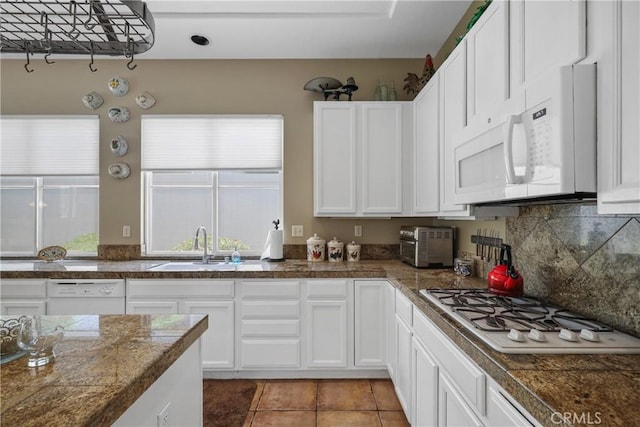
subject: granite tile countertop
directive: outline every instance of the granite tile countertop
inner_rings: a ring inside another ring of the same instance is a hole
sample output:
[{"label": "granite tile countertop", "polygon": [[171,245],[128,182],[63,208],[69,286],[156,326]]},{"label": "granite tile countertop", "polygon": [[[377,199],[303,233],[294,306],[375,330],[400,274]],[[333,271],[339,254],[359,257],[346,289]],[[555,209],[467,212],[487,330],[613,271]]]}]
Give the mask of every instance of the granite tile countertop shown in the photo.
[{"label": "granite tile countertop", "polygon": [[44,426],[107,426],[113,424],[153,382],[159,378],[207,328],[207,316],[202,315],[83,315],[79,316],[46,316],[65,327],[65,337],[55,348],[56,358],[54,362],[38,368],[29,368],[26,364],[26,356],[3,364],[0,370],[1,385],[0,398],[1,403],[0,422],[3,426],[37,427]]},{"label": "granite tile countertop", "polygon": [[544,426],[570,425],[562,419],[571,418],[574,425],[628,426],[640,424],[639,390],[640,386],[640,355],[528,355],[506,354],[493,350],[461,327],[445,313],[418,295],[419,290],[439,288],[485,288],[485,279],[458,277],[450,270],[416,269],[400,262],[388,260],[332,263],[328,262],[315,263],[304,260],[288,260],[282,263],[264,263],[250,270],[193,272],[186,271],[170,272],[149,271],[148,269],[166,262],[158,260],[120,262],[66,261],[56,266],[39,263],[23,263],[17,268],[18,261],[0,261],[0,278],[245,278],[387,278],[405,295],[472,359],[509,393]]}]

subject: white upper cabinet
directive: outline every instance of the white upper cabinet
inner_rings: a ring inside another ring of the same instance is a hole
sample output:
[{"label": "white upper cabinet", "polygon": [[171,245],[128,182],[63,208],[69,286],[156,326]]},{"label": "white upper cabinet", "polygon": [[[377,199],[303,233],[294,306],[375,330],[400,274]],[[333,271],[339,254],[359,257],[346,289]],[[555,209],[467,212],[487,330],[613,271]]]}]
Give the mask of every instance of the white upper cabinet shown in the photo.
[{"label": "white upper cabinet", "polygon": [[404,213],[403,194],[404,182],[403,154],[412,141],[412,102],[337,102],[314,102],[314,215],[319,216],[399,216]]},{"label": "white upper cabinet", "polygon": [[467,42],[467,122],[471,123],[478,120],[484,123],[490,118],[491,112],[509,98],[509,1],[493,1],[478,21],[465,37]]},{"label": "white upper cabinet", "polygon": [[598,56],[598,153],[598,212],[602,214],[640,214],[640,109],[640,3],[636,1],[616,1],[597,5],[605,10],[599,10],[598,18],[607,18],[598,38],[606,40],[606,44]]},{"label": "white upper cabinet", "polygon": [[440,99],[440,177],[440,211],[445,215],[460,215],[465,216],[469,215],[469,209],[467,205],[456,205],[453,199],[455,188],[455,165],[453,157],[453,151],[448,149],[454,142],[452,137],[468,123],[466,113],[467,105],[466,101],[467,97],[466,84],[467,80],[466,51],[466,39],[463,39],[439,69]]},{"label": "white upper cabinet", "polygon": [[413,205],[412,210],[413,215],[437,215],[439,211],[439,185],[440,177],[439,136],[439,73],[436,73],[422,90],[416,99],[414,107],[415,135],[413,155],[414,184]]},{"label": "white upper cabinet", "polygon": [[361,181],[362,195],[362,214],[402,214],[402,136],[403,132],[402,123],[402,105],[395,103],[391,104],[381,103],[369,103],[361,105],[361,120],[360,124],[362,139],[361,143],[362,151],[361,165],[362,169]]},{"label": "white upper cabinet", "polygon": [[331,215],[356,215],[356,104],[349,102],[315,102],[314,107],[314,211],[316,216]]},{"label": "white upper cabinet", "polygon": [[535,80],[537,76],[554,67],[565,65],[575,64],[586,56],[586,0],[565,0],[561,1],[535,0],[519,0],[509,2],[510,28],[509,46],[510,52],[510,85],[512,94],[521,89],[522,85]]}]

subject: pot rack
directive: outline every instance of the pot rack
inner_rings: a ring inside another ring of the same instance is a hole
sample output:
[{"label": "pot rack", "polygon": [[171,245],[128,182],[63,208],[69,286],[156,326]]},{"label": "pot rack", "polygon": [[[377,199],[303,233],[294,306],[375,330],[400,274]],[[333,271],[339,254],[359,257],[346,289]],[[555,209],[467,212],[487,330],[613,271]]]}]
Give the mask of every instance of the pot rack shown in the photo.
[{"label": "pot rack", "polygon": [[134,56],[150,49],[154,42],[154,20],[145,3],[138,0],[1,0],[0,5],[0,53],[21,53],[26,54],[25,70],[30,73],[34,70],[30,68],[30,57],[35,54],[43,54],[47,64],[55,63],[48,58],[54,54],[77,54],[90,55],[89,69],[95,72],[94,55],[123,56],[130,59],[126,66],[132,71],[137,65],[133,64]]}]

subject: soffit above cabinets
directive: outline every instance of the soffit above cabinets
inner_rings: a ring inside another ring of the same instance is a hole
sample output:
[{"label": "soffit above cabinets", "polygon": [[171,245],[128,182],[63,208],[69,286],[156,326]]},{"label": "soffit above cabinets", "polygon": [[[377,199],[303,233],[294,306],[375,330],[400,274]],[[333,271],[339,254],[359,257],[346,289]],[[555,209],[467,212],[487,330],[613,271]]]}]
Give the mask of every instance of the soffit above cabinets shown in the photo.
[{"label": "soffit above cabinets", "polygon": [[[155,39],[153,48],[135,57],[139,59],[333,59],[384,58],[422,58],[428,53],[435,55],[470,5],[471,0],[229,0],[145,0],[146,5],[155,22]],[[192,35],[204,35],[211,41],[205,46],[196,45],[191,40]],[[77,55],[62,55],[52,59],[77,59]],[[2,54],[7,58],[23,58],[17,54]]]}]

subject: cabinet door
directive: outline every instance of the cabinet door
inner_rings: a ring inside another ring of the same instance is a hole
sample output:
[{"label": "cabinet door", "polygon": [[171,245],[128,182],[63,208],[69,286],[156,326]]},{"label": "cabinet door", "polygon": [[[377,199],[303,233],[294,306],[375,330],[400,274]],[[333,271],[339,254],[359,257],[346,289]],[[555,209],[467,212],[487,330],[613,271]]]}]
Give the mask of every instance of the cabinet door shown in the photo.
[{"label": "cabinet door", "polygon": [[640,3],[636,1],[616,1],[611,3],[612,20],[610,25],[611,49],[598,63],[598,87],[604,89],[598,91],[598,127],[600,133],[598,137],[598,214],[640,214],[640,208],[640,122],[640,46]]},{"label": "cabinet door", "polygon": [[471,427],[473,426],[482,427],[483,425],[454,387],[446,375],[439,374],[439,390],[438,411],[439,425],[445,427],[449,426],[454,427],[464,426]]},{"label": "cabinet door", "polygon": [[344,102],[333,102],[331,103],[314,103],[314,214],[319,216],[336,214],[341,215],[356,215],[356,104]]},{"label": "cabinet door", "polygon": [[387,338],[387,349],[386,353],[387,367],[390,379],[395,382],[395,378],[397,362],[397,348],[396,331],[395,308],[395,288],[391,283],[387,283],[385,287],[385,318]]},{"label": "cabinet door", "polygon": [[126,305],[126,314],[178,314],[178,301],[128,301]]},{"label": "cabinet door", "polygon": [[382,367],[386,366],[386,321],[385,317],[386,305],[386,281],[355,281],[355,366],[371,366]]},{"label": "cabinet door", "polygon": [[43,300],[4,300],[0,305],[0,313],[3,315],[46,315],[46,302]]},{"label": "cabinet door", "polygon": [[502,391],[498,391],[497,386],[493,386],[488,389],[487,414],[486,419],[487,417],[488,422],[484,423],[489,426],[499,427],[520,426],[525,427],[535,425],[519,411],[507,398]]},{"label": "cabinet door", "polygon": [[412,333],[411,329],[400,317],[396,316],[395,325],[396,323],[396,332],[397,364],[394,385],[398,399],[406,415],[407,419],[411,419],[411,377],[412,371],[411,366],[412,354]]},{"label": "cabinet door", "polygon": [[307,343],[307,367],[334,367],[347,368],[347,305],[346,301],[306,301],[306,316],[307,334],[305,338]]},{"label": "cabinet door", "polygon": [[419,95],[415,104],[415,135],[413,157],[414,182],[413,215],[437,214],[439,210],[440,182],[439,132],[440,128],[439,117],[439,73],[436,73]]},{"label": "cabinet door", "polygon": [[467,44],[467,80],[468,84],[467,99],[467,122],[471,123],[477,120],[486,124],[490,117],[491,112],[496,110],[509,96],[509,2],[500,0],[501,1],[493,1],[466,36]]},{"label": "cabinet door", "polygon": [[534,80],[547,70],[560,66],[573,64],[584,58],[586,54],[586,0],[556,1],[523,0],[510,3],[510,73],[511,93],[515,92],[525,84]]},{"label": "cabinet door", "polygon": [[361,183],[362,191],[362,213],[375,215],[384,214],[402,214],[402,124],[402,105],[395,103],[366,103],[361,105],[361,127],[362,153],[361,161],[362,169]]},{"label": "cabinet door", "polygon": [[433,358],[418,340],[414,337],[412,341],[413,345],[412,350],[412,366],[413,372],[412,377],[414,381],[412,389],[413,425],[424,427],[433,426],[437,426],[438,418],[438,366]]},{"label": "cabinet door", "polygon": [[467,95],[466,84],[466,40],[463,39],[439,69],[440,77],[440,161],[441,168],[440,173],[440,210],[443,214],[450,215],[454,213],[465,214],[469,211],[466,205],[458,205],[454,204],[455,180],[455,162],[452,148],[454,144],[453,135],[465,127],[467,123],[466,108],[466,99]]},{"label": "cabinet door", "polygon": [[204,369],[234,368],[234,347],[235,343],[234,338],[234,301],[184,301],[184,306],[180,311],[186,314],[208,314],[208,328],[202,336],[202,364]]}]

